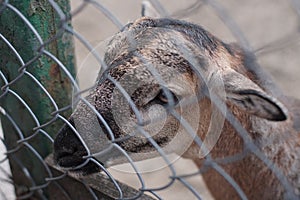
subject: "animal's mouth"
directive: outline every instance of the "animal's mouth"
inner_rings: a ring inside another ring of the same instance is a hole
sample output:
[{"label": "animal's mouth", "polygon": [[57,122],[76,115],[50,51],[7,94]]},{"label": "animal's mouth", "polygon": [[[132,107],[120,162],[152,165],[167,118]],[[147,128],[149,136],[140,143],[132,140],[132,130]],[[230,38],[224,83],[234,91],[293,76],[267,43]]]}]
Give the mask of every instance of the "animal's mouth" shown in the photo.
[{"label": "animal's mouth", "polygon": [[65,168],[73,168],[80,165],[84,163],[85,161],[82,157],[82,156],[75,155],[67,152],[61,152],[55,155],[55,159],[58,165]]},{"label": "animal's mouth", "polygon": [[[101,171],[101,167],[97,164],[95,162],[89,161],[87,162],[86,160],[79,156],[70,155],[68,154],[64,154],[66,155],[61,155],[56,159],[55,159],[57,163],[60,167],[64,168],[72,172],[79,173],[85,175],[93,173],[100,172]],[[100,165],[102,164],[100,163],[99,163]]]},{"label": "animal's mouth", "polygon": [[[101,171],[101,167],[97,164],[96,163],[91,161],[87,161],[87,159],[83,158],[88,153],[85,151],[78,151],[80,150],[74,151],[65,149],[61,151],[55,151],[54,154],[54,160],[57,165],[64,169],[66,169],[72,172],[79,173],[85,175],[93,173],[99,172]],[[101,165],[103,164],[99,162],[100,166]]]},{"label": "animal's mouth", "polygon": [[[143,138],[143,139],[136,137],[132,137],[127,140],[123,142],[118,142],[119,145],[128,152],[131,153],[150,153],[156,151],[158,151],[157,150],[149,139]],[[166,137],[168,136],[162,136],[164,137],[156,138],[152,138],[154,143],[155,143],[162,148],[166,146],[170,142],[170,138]],[[134,143],[134,145],[132,146],[127,146],[128,143]]]}]

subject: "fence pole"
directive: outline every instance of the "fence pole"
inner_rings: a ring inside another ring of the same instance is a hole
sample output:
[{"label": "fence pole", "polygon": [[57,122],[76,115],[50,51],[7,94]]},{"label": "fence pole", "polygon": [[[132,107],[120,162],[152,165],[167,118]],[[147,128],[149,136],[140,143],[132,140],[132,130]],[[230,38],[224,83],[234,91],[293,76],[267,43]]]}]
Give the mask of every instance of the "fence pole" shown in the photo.
[{"label": "fence pole", "polygon": [[[60,17],[47,0],[29,0],[25,1],[11,0],[6,6],[4,2],[0,0],[0,8],[5,8],[0,10],[0,34],[14,47],[25,63],[38,56],[36,60],[26,67],[26,71],[32,74],[47,90],[60,108],[64,107],[70,104],[72,87],[68,78],[56,63],[44,54],[39,55],[38,49],[40,45],[37,37],[17,13],[14,8],[21,12],[24,17],[30,22],[37,31],[44,42],[59,33],[61,29],[61,24]],[[4,134],[5,141],[8,151],[20,146],[21,150],[8,154],[12,171],[13,180],[17,196],[26,194],[30,192],[29,188],[32,186],[45,184],[45,179],[48,175],[43,164],[32,150],[22,142],[18,144],[17,141],[21,139],[20,135],[16,130],[16,126],[13,126],[12,119],[20,129],[22,134],[25,138],[32,135],[36,131],[32,129],[37,126],[30,113],[15,95],[8,91],[0,100],[0,106],[6,111],[0,115]],[[9,86],[9,90],[13,91],[26,102],[41,124],[43,124],[54,118],[51,113],[55,111],[54,107],[50,100],[41,89],[30,77],[25,74],[18,77],[21,73],[19,69],[22,65],[13,51],[3,39],[0,39],[0,69],[8,83],[16,79],[14,83]],[[73,76],[75,76],[74,61],[74,52],[72,35],[63,31],[57,38],[45,46],[45,49],[50,52],[66,66]],[[52,142],[45,138],[47,137],[39,132],[36,136],[27,141],[43,159],[52,151]],[[60,127],[62,123],[56,122],[43,128],[52,138]],[[68,1],[60,0],[55,1],[66,15],[69,15],[70,6]],[[5,89],[7,89],[4,79],[0,78],[0,83],[1,89],[0,95],[4,94]],[[37,190],[34,195],[40,197],[47,197],[44,190]],[[71,110],[62,114],[68,116]],[[28,169],[29,175],[25,174]],[[7,117],[10,116],[12,120]]]}]

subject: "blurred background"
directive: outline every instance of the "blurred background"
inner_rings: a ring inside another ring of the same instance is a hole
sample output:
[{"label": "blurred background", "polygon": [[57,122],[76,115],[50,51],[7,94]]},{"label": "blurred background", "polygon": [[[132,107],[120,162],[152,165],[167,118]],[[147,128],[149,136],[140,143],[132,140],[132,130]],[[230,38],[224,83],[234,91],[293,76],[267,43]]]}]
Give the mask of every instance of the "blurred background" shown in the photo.
[{"label": "blurred background", "polygon": [[[212,4],[206,4],[201,1],[190,0],[180,1],[159,0],[170,16],[198,24],[225,42],[237,42],[241,40],[241,36],[245,38],[255,53],[261,66],[272,75],[275,81],[284,92],[288,95],[300,98],[300,58],[299,54],[300,50],[300,10],[295,7],[295,1],[277,0],[260,0],[244,1],[238,0],[216,1],[210,1]],[[78,32],[100,53],[104,50],[106,43],[111,36],[118,32],[118,28],[97,9],[92,5],[88,5],[74,16],[72,21],[74,29]],[[92,84],[96,77],[100,67],[90,54],[90,51],[85,47],[79,41],[75,40],[75,47],[77,67],[77,78],[83,90]],[[141,16],[141,1],[124,0],[120,1],[114,0],[99,0],[99,2],[109,10],[118,19],[125,25],[126,24],[133,21]],[[141,174],[145,180],[146,187],[157,187],[165,185],[169,181],[170,171],[167,167],[154,171]],[[116,179],[133,187],[138,189],[140,184],[136,176],[128,171],[129,166],[125,164],[121,166],[111,168],[110,171]],[[165,190],[158,192],[164,199],[195,199],[194,195],[181,184],[178,183],[173,185]],[[9,171],[8,163],[4,162],[0,163],[0,172],[1,190],[13,194],[8,196],[8,199],[14,199],[13,190],[10,184],[4,184]],[[198,171],[193,163],[189,160],[178,158],[174,164],[176,170],[179,175]],[[211,199],[200,176],[200,175],[187,179],[205,199]],[[162,160],[158,158],[153,160],[141,162],[138,166],[145,171],[152,165],[160,166]],[[72,10],[76,10],[82,3],[82,0],[72,0],[71,3]],[[0,151],[3,157],[5,150],[3,144]]]}]

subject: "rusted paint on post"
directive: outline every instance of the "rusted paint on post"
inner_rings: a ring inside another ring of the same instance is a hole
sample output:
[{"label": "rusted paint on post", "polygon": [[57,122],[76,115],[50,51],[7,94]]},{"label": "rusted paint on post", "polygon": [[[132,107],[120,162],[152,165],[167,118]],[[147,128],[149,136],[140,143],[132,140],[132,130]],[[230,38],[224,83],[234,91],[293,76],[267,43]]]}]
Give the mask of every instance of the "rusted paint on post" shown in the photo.
[{"label": "rusted paint on post", "polygon": [[[58,34],[58,37],[45,46],[45,50],[49,51],[64,64],[74,77],[75,76],[74,61],[74,52],[72,35],[64,31],[59,34],[61,29],[61,22],[59,16],[47,0],[36,0],[24,1],[12,0],[8,3],[19,10],[38,32],[44,42]],[[48,175],[43,164],[31,150],[27,146],[17,143],[18,140],[22,139],[6,115],[0,113],[6,143],[9,150],[20,147],[19,151],[9,154],[9,157],[13,175],[13,180],[15,184],[17,195],[23,195],[30,192],[28,189],[34,185],[38,186],[46,183],[45,179]],[[60,108],[70,105],[72,88],[69,78],[66,75],[55,62],[45,55],[41,55],[36,60],[26,67],[26,70],[32,74],[47,90]],[[12,9],[7,7],[0,14],[0,32],[14,47],[26,64],[39,54],[40,45],[38,39],[26,24]],[[28,75],[24,74],[8,87],[26,102],[41,124],[48,122],[54,117],[51,113],[55,111],[54,107],[50,100],[40,87]],[[6,93],[0,100],[0,105],[13,120],[22,132],[25,138],[32,135],[35,131],[36,124],[32,117],[24,105],[11,93]],[[22,73],[19,69],[22,65],[13,51],[3,40],[0,40],[0,69],[9,83]],[[52,143],[40,132],[27,142],[44,158],[52,151]],[[43,128],[52,138],[61,126],[61,121],[57,121]],[[69,2],[62,0],[55,1],[66,15],[68,15],[70,8]],[[40,199],[47,198],[47,195],[44,190],[38,190],[34,195]],[[27,176],[26,177],[23,166],[27,169],[34,182]],[[0,87],[5,86],[5,81],[0,77]],[[0,7],[4,6],[4,1],[0,1]],[[70,111],[63,113],[67,117],[70,113]],[[0,90],[1,96],[5,90]]]}]

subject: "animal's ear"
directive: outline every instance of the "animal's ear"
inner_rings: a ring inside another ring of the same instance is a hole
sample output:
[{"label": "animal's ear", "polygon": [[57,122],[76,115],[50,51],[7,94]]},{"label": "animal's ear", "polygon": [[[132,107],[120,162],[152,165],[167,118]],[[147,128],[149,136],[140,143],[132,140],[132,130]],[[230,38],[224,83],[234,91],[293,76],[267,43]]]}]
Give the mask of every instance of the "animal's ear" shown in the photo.
[{"label": "animal's ear", "polygon": [[249,113],[257,116],[263,118],[274,121],[282,121],[287,119],[287,110],[276,98],[269,95],[264,91],[256,84],[252,80],[233,70],[226,70],[222,77],[223,77],[225,91],[227,100],[231,102],[243,110]]},{"label": "animal's ear", "polygon": [[142,11],[141,13],[143,17],[147,17],[158,18],[162,17],[160,13],[154,6],[150,1],[144,0],[142,3]]}]

